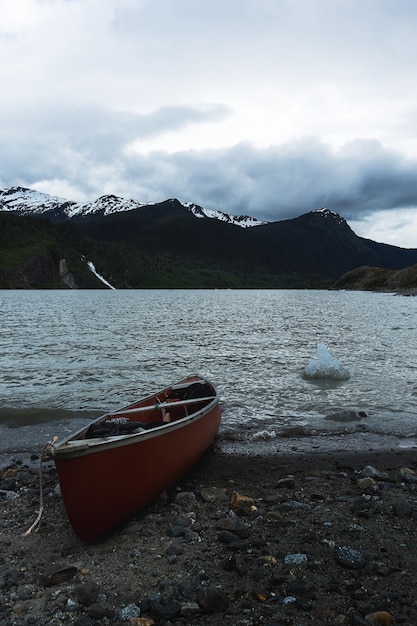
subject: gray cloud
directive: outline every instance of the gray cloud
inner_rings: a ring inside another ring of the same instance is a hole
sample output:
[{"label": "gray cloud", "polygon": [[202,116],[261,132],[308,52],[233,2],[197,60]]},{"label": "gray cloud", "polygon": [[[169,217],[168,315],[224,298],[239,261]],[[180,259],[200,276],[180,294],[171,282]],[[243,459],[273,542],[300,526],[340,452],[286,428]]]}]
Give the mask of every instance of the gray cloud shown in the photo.
[{"label": "gray cloud", "polygon": [[37,183],[48,181],[61,181],[63,188],[74,190],[76,198],[94,197],[111,192],[147,202],[173,197],[234,214],[248,214],[270,220],[286,219],[318,207],[326,206],[337,211],[347,219],[362,219],[376,211],[386,211],[416,206],[417,192],[417,161],[405,157],[373,140],[355,140],[336,150],[316,138],[306,137],[268,148],[257,148],[245,141],[229,148],[210,150],[187,150],[173,153],[157,151],[142,154],[129,148],[132,142],[146,141],[149,137],[162,136],[169,131],[180,131],[189,126],[223,119],[231,113],[224,105],[211,105],[206,107],[166,106],[148,114],[92,108],[57,107],[47,111],[33,111],[27,119],[19,109],[12,114],[14,126],[20,125],[20,133],[9,136],[5,127],[0,133],[3,149],[0,154],[0,168],[3,186],[22,184],[36,187]]},{"label": "gray cloud", "polygon": [[326,206],[337,211],[347,219],[361,219],[376,211],[415,207],[417,195],[417,161],[406,159],[394,151],[385,149],[376,141],[355,141],[335,151],[322,142],[312,138],[295,141],[265,149],[257,149],[246,142],[227,149],[208,151],[191,151],[172,154],[155,153],[144,156],[132,156],[127,163],[126,176],[128,186],[133,190],[140,172],[146,172],[139,190],[147,195],[146,199],[176,196],[180,199],[193,201],[209,208],[216,208],[235,214],[245,213],[269,220],[285,219],[316,208]]},{"label": "gray cloud", "polygon": [[[289,218],[318,207],[329,206],[349,220],[366,223],[367,233],[374,218],[388,236],[395,228],[395,220],[387,217],[398,215],[398,229],[405,233],[408,216],[400,211],[417,207],[416,106],[417,90],[415,82],[417,3],[413,0],[381,0],[377,2],[320,0],[175,0],[101,0],[32,0],[22,12],[15,2],[0,4],[0,41],[2,98],[0,105],[0,186],[20,184],[77,200],[92,199],[104,193],[114,193],[146,202],[173,197],[236,214],[244,213],[272,220]],[[417,236],[417,218],[407,232]]]},{"label": "gray cloud", "polygon": [[244,143],[218,150],[194,150],[170,153],[159,151],[142,154],[126,149],[133,140],[160,134],[171,129],[180,129],[190,124],[216,119],[229,113],[224,107],[214,106],[202,110],[191,107],[165,107],[148,115],[92,110],[69,110],[37,118],[37,124],[25,128],[18,139],[15,135],[10,143],[4,130],[1,140],[6,149],[0,155],[3,187],[23,183],[30,186],[49,179],[62,181],[63,187],[73,189],[79,197],[96,197],[109,191],[146,202],[172,197],[235,214],[248,214],[270,220],[286,219],[318,207],[326,206],[337,211],[347,219],[362,219],[376,211],[387,211],[415,206],[417,195],[417,161],[405,158],[395,151],[386,149],[376,141],[354,140],[336,151],[316,138],[305,138],[263,149]]}]

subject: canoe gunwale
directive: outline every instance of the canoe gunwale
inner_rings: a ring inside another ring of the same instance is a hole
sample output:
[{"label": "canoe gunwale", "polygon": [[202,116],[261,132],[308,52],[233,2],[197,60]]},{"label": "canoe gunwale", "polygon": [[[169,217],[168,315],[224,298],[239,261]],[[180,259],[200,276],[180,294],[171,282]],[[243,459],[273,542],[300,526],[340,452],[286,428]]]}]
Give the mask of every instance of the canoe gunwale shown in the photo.
[{"label": "canoe gunwale", "polygon": [[[171,422],[162,423],[150,429],[121,435],[92,438],[79,438],[88,428],[92,424],[99,423],[124,412],[132,412],[144,409],[153,409],[154,405],[135,408],[135,403],[105,414],[54,446],[53,457],[57,460],[65,460],[91,454],[96,454],[107,451],[113,448],[140,444],[142,442],[156,437],[160,437],[177,430],[182,430],[192,423],[196,422],[212,411],[219,402],[218,395],[210,397],[191,399],[189,404],[210,400],[207,404],[189,415]],[[141,400],[145,402],[163,393],[170,388],[168,388]],[[184,404],[189,401],[171,403],[175,405]],[[158,403],[168,408],[170,403]],[[201,382],[208,382],[198,377]]]}]

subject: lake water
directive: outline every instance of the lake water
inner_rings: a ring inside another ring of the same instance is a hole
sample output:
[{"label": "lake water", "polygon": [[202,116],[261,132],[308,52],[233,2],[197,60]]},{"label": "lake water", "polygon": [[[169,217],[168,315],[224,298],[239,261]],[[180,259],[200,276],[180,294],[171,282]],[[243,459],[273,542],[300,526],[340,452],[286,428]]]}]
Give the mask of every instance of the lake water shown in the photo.
[{"label": "lake water", "polygon": [[[1,331],[0,377],[0,453],[35,451],[53,435],[64,436],[104,412],[117,408],[195,372],[212,380],[220,393],[223,416],[218,442],[223,449],[253,453],[305,450],[388,448],[417,446],[417,298],[358,292],[263,290],[122,290],[66,291],[0,291]],[[332,357],[349,372],[349,379],[307,378],[304,371],[314,357],[319,344],[325,344]]]}]

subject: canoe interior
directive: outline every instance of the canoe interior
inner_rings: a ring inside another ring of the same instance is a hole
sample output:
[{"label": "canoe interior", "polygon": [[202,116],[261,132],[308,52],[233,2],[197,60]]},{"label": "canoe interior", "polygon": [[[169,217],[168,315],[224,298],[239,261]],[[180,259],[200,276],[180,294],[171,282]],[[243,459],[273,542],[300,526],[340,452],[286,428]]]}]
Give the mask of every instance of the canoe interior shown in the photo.
[{"label": "canoe interior", "polygon": [[97,439],[105,440],[112,436],[126,435],[165,426],[169,423],[173,423],[192,416],[216,399],[216,393],[212,385],[197,375],[193,375],[159,392],[110,413],[106,413],[82,429],[78,431],[60,443],[57,449],[58,454],[66,445],[84,440]]}]

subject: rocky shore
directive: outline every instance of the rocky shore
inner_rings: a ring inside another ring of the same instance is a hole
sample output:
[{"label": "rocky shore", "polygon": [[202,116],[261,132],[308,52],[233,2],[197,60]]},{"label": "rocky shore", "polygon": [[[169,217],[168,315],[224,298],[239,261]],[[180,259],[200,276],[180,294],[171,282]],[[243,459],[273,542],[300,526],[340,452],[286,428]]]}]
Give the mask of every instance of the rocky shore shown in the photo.
[{"label": "rocky shore", "polygon": [[75,535],[67,521],[59,493],[53,463],[44,464],[44,513],[38,532],[22,536],[35,520],[39,506],[38,461],[17,459],[0,468],[0,626],[78,625],[152,625],[201,624],[322,626],[326,625],[417,624],[417,550],[416,531],[417,509],[417,456],[415,451],[371,452],[367,454],[332,454],[255,457],[224,454],[212,448],[187,476],[99,544],[85,545]]}]

